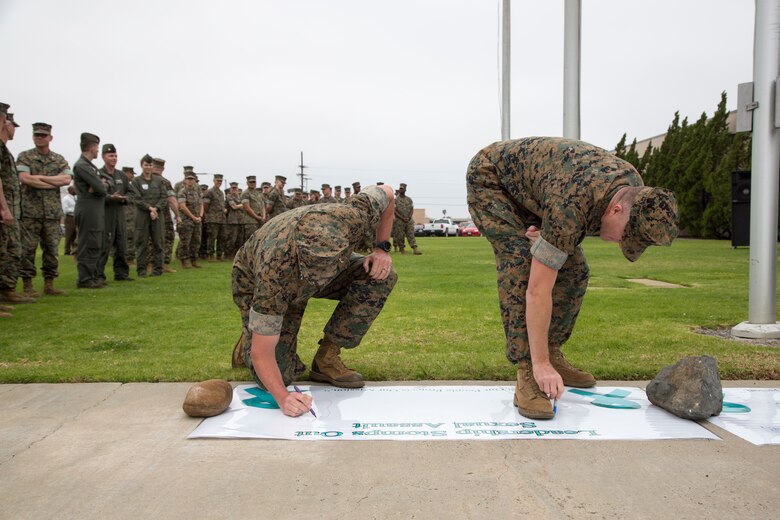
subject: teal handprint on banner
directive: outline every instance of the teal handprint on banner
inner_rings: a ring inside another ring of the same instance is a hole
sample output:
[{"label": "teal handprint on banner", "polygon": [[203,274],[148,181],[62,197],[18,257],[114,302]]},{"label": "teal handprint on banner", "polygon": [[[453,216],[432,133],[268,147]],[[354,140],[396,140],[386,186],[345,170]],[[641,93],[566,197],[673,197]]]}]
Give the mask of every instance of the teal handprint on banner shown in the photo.
[{"label": "teal handprint on banner", "polygon": [[641,408],[640,404],[624,398],[631,394],[629,390],[616,389],[606,394],[600,394],[597,392],[579,389],[568,389],[567,391],[575,394],[594,398],[591,404],[602,407],[616,409],[637,409]]},{"label": "teal handprint on banner", "polygon": [[[748,406],[736,403],[728,402],[724,400],[722,404],[722,413],[748,413],[752,411]],[[725,393],[723,393],[723,397],[725,398]]]},{"label": "teal handprint on banner", "polygon": [[251,398],[242,400],[242,402],[248,406],[269,409],[278,409],[279,406],[270,393],[257,387],[243,389],[248,393],[255,396]]}]

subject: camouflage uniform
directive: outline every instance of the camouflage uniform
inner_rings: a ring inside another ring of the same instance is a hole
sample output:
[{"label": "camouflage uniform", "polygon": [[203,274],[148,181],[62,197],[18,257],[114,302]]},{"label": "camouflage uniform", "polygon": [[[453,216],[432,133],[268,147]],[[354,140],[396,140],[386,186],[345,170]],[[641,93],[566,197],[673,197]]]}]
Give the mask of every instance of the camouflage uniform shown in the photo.
[{"label": "camouflage uniform", "polygon": [[[604,150],[583,142],[565,139],[535,137],[495,143],[481,150],[470,162],[467,173],[467,198],[471,215],[476,225],[492,245],[496,260],[500,306],[506,337],[506,356],[512,364],[531,357],[525,317],[526,294],[532,258],[559,272],[552,293],[552,312],[549,330],[549,350],[560,347],[572,333],[588,283],[589,269],[580,244],[587,235],[599,234],[602,216],[615,193],[623,186],[643,186],[642,179],[633,166]],[[541,235],[533,246],[524,235],[528,226],[537,226]]]},{"label": "camouflage uniform", "polygon": [[376,230],[382,213],[389,203],[387,195],[380,188],[369,188],[349,205],[317,205],[298,208],[268,222],[243,245],[236,255],[233,267],[233,298],[241,313],[244,336],[242,351],[244,361],[257,385],[263,385],[251,365],[251,334],[280,335],[276,350],[276,357],[284,383],[288,385],[303,373],[306,367],[297,355],[297,333],[309,298],[325,298],[340,301],[324,330],[326,338],[340,347],[353,348],[357,346],[382,308],[397,279],[394,271],[384,280],[372,280],[362,267],[363,257],[352,252],[369,229]]},{"label": "camouflage uniform", "polygon": [[207,191],[206,195],[203,199],[203,204],[209,204],[204,216],[207,226],[208,231],[206,252],[209,257],[213,256],[216,258],[225,257],[225,225],[226,221],[224,209],[225,207],[225,194],[220,188],[212,187]]},{"label": "camouflage uniform", "polygon": [[413,214],[414,210],[412,198],[399,194],[395,199],[395,218],[393,228],[393,238],[394,242],[402,251],[404,248],[404,238],[408,243],[411,248],[417,248],[416,240],[414,234],[414,227]]},{"label": "camouflage uniform", "polygon": [[[176,196],[176,192],[168,179],[161,175],[154,173],[152,174],[160,179],[164,187],[164,195],[162,205],[158,214],[162,221],[163,234],[164,240],[163,246],[164,264],[170,264],[173,256],[173,245],[175,241],[174,218],[171,212],[168,200],[169,196]],[[151,236],[147,244],[147,249],[154,250]]]},{"label": "camouflage uniform", "polygon": [[[55,279],[58,275],[58,246],[62,233],[60,222],[63,216],[59,188],[39,189],[23,185],[21,195],[21,234],[23,242],[23,252],[19,275],[23,278],[32,278],[36,277],[35,258],[36,249],[40,242],[42,250],[42,271],[45,279]],[[51,151],[47,154],[41,154],[36,148],[20,153],[17,159],[17,169],[20,174],[25,172],[34,175],[56,176],[63,173],[73,175],[66,160],[60,155]]]},{"label": "camouflage uniform", "polygon": [[305,206],[307,205],[307,201],[305,199],[301,198],[297,198],[293,197],[290,201],[288,205],[289,210],[290,209],[294,209]]},{"label": "camouflage uniform", "polygon": [[286,205],[285,198],[281,191],[275,187],[271,189],[266,201],[266,207],[267,219],[269,220],[283,213],[288,209]]},{"label": "camouflage uniform", "polygon": [[331,196],[324,196],[319,199],[318,203],[337,203],[338,201],[335,197]]},{"label": "camouflage uniform", "polygon": [[0,225],[0,291],[15,291],[19,275],[19,270],[22,253],[21,230],[20,225],[21,203],[20,198],[21,190],[15,162],[13,156],[5,144],[0,141],[0,180],[8,207],[14,219],[11,225]]},{"label": "camouflage uniform", "polygon": [[[262,212],[263,208],[266,204],[266,200],[260,189],[247,189],[242,193],[241,200],[241,204],[248,203],[250,208],[253,210],[258,217],[262,217]],[[243,212],[244,228],[244,238],[243,242],[253,235],[255,231],[261,227],[262,223],[254,219],[248,212]]]},{"label": "camouflage uniform", "polygon": [[[228,211],[226,221],[226,253],[232,258],[240,246],[243,242],[242,240],[244,232],[244,213],[241,200],[241,194],[234,194],[230,193],[226,195],[226,205]],[[237,206],[241,209],[234,209],[233,205]]]},{"label": "camouflage uniform", "polygon": [[[176,256],[180,261],[189,260],[197,260],[199,252],[201,239],[201,227],[199,222],[197,223],[188,217],[186,213],[180,209],[180,213],[182,222],[178,225],[179,243],[176,252]],[[190,188],[185,186],[178,192],[178,201],[180,208],[185,205],[194,216],[199,216],[201,204],[202,204],[200,187],[194,186]]]},{"label": "camouflage uniform", "polygon": [[[135,206],[135,241],[137,260],[137,273],[139,277],[146,277],[147,263],[149,249],[148,245],[150,241],[154,266],[153,274],[162,274],[164,257],[163,248],[164,243],[162,209],[163,204],[167,205],[167,196],[166,187],[161,177],[153,174],[148,182],[142,175],[135,177],[131,183],[132,199]],[[158,211],[158,218],[152,222],[149,211],[150,206],[156,207]]]}]

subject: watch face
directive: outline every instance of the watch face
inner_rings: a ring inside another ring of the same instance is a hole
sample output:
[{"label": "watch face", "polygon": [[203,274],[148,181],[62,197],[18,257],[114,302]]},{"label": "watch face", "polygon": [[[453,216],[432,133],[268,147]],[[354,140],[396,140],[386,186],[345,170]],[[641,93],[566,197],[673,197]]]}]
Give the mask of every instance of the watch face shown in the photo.
[{"label": "watch face", "polygon": [[391,250],[391,245],[389,241],[385,241],[377,243],[375,247],[381,249],[386,252],[390,252]]}]

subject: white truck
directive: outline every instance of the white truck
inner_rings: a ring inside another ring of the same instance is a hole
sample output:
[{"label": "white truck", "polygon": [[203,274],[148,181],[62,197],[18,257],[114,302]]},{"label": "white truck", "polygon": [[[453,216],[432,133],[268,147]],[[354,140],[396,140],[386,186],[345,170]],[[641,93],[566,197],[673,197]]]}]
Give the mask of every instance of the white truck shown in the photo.
[{"label": "white truck", "polygon": [[443,217],[434,220],[432,223],[425,224],[423,232],[426,236],[457,236],[458,227],[449,217]]}]

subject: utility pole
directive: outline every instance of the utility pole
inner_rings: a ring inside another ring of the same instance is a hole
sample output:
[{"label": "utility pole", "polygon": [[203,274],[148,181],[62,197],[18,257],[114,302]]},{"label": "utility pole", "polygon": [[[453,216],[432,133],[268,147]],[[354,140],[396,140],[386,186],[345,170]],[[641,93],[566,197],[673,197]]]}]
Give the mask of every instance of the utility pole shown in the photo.
[{"label": "utility pole", "polygon": [[511,54],[510,35],[510,0],[503,0],[502,23],[502,75],[501,98],[501,139],[506,140],[510,139],[510,87],[511,65],[510,58]]},{"label": "utility pole", "polygon": [[301,190],[305,192],[305,181],[309,179],[309,177],[305,176],[304,171],[305,167],[306,169],[308,167],[303,164],[303,153],[301,150],[300,155],[300,162],[299,167],[301,172],[296,175],[300,177],[300,186]]},{"label": "utility pole", "polygon": [[780,0],[756,0],[753,69],[753,98],[749,109],[752,113],[752,155],[749,272],[749,308],[748,320],[731,329],[734,336],[750,338],[780,338],[780,322],[776,322],[776,288],[778,200],[778,181],[780,165],[780,97],[776,93],[780,69]]},{"label": "utility pole", "polygon": [[580,82],[581,70],[580,66],[581,56],[581,0],[565,0],[564,27],[564,92],[563,115],[563,137],[580,140]]}]

